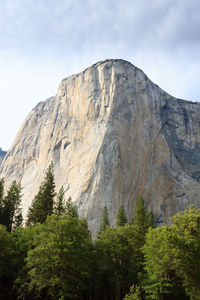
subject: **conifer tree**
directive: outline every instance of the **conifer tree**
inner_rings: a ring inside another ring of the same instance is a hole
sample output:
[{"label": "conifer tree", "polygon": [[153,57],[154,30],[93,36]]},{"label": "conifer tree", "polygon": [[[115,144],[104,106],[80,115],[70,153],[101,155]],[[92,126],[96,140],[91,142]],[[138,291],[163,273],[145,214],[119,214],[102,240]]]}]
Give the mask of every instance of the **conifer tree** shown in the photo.
[{"label": "conifer tree", "polygon": [[66,211],[66,209],[64,201],[64,190],[63,186],[62,186],[59,191],[57,195],[56,203],[55,204],[54,209],[54,213],[59,216],[63,215]]},{"label": "conifer tree", "polygon": [[122,204],[119,208],[116,218],[116,225],[117,227],[126,225],[128,222],[127,217],[123,206]]},{"label": "conifer tree", "polygon": [[148,231],[149,227],[154,227],[153,224],[153,215],[152,213],[148,213],[146,208],[144,204],[144,201],[141,195],[139,195],[138,198],[134,213],[133,220],[133,224],[137,239],[137,247],[138,261],[139,261],[138,265],[138,269],[140,273],[140,274],[144,274],[144,269],[143,265],[144,259],[142,251],[143,247],[145,243],[145,238]]},{"label": "conifer tree", "polygon": [[144,204],[144,201],[142,196],[140,195],[139,194],[138,199],[135,209],[133,219],[133,223],[136,227],[138,231],[139,232],[145,235],[149,227],[155,228],[153,215],[150,211],[150,213],[148,213]]},{"label": "conifer tree", "polygon": [[148,217],[147,215],[148,219],[148,226],[152,228],[153,228],[157,227],[155,225],[154,216],[152,212],[149,212]]},{"label": "conifer tree", "polygon": [[4,193],[4,178],[0,179],[0,201],[2,201]]},{"label": "conifer tree", "polygon": [[107,207],[105,206],[102,212],[101,223],[100,221],[100,226],[98,234],[98,237],[101,233],[102,232],[106,230],[106,228],[110,226],[110,224],[109,220]]},{"label": "conifer tree", "polygon": [[142,233],[146,232],[148,218],[147,216],[147,212],[144,203],[144,201],[141,195],[139,195],[138,198],[135,209],[133,219],[133,224],[137,226],[138,230]]},{"label": "conifer tree", "polygon": [[22,197],[21,193],[22,187],[21,189],[21,184],[16,182],[17,181],[13,181],[7,193],[6,197],[2,199],[1,204],[2,202],[2,215],[1,224],[6,226],[6,227],[9,232],[14,228],[21,225],[23,220],[22,216],[21,207],[21,197]]},{"label": "conifer tree", "polygon": [[66,202],[65,209],[65,213],[69,215],[70,217],[74,218],[78,218],[78,213],[76,205],[73,204],[72,201],[71,197],[69,197]]},{"label": "conifer tree", "polygon": [[27,219],[27,225],[33,225],[39,222],[40,223],[44,223],[47,217],[53,213],[53,210],[54,198],[56,194],[55,191],[55,184],[53,167],[53,163],[51,163],[47,170],[44,181],[41,185],[38,193],[35,197],[32,203],[32,205],[29,209]]},{"label": "conifer tree", "polygon": [[3,204],[4,190],[4,179],[0,179],[0,224],[2,224],[3,220]]}]

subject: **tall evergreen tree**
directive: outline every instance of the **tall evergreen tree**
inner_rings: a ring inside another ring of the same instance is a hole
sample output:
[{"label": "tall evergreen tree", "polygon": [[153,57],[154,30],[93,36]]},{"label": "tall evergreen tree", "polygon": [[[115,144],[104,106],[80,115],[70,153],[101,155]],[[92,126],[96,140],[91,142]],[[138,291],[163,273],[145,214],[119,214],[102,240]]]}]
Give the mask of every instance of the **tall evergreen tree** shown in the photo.
[{"label": "tall evergreen tree", "polygon": [[147,212],[144,203],[143,197],[140,195],[139,194],[135,209],[133,219],[133,223],[136,227],[137,225],[138,230],[142,233],[146,232],[148,218],[147,216]]},{"label": "tall evergreen tree", "polygon": [[2,215],[1,224],[6,226],[6,227],[9,232],[14,228],[21,225],[23,220],[22,216],[21,207],[21,197],[22,197],[21,193],[22,187],[21,189],[21,184],[16,182],[17,181],[13,181],[7,193],[6,197],[2,199],[1,204],[2,202]]},{"label": "tall evergreen tree", "polygon": [[110,224],[109,220],[107,207],[105,206],[102,212],[101,223],[100,221],[100,226],[98,234],[98,237],[101,233],[102,232],[106,230],[106,228],[110,226]]},{"label": "tall evergreen tree", "polygon": [[151,228],[155,228],[156,226],[155,225],[154,216],[152,212],[149,212],[147,218],[148,216],[148,226]]},{"label": "tall evergreen tree", "polygon": [[145,235],[149,227],[155,228],[154,219],[152,212],[148,213],[146,207],[145,207],[143,198],[140,194],[138,197],[138,199],[134,213],[133,219],[133,223],[136,227],[140,233]]},{"label": "tall evergreen tree", "polygon": [[32,203],[32,205],[29,209],[27,219],[27,225],[33,225],[37,223],[44,223],[47,217],[53,213],[53,210],[54,198],[56,194],[55,191],[55,183],[54,176],[53,163],[51,163],[47,170],[44,181],[41,185],[38,193],[35,197]]},{"label": "tall evergreen tree", "polygon": [[64,190],[63,186],[62,186],[59,191],[57,195],[57,197],[54,208],[54,213],[59,216],[63,215],[66,211],[66,204],[64,202]]},{"label": "tall evergreen tree", "polygon": [[128,222],[127,217],[123,206],[122,204],[119,208],[116,218],[116,225],[117,227],[126,225]]},{"label": "tall evergreen tree", "polygon": [[4,190],[4,179],[0,179],[0,224],[2,224],[3,220],[3,204]]},{"label": "tall evergreen tree", "polygon": [[3,198],[4,192],[4,178],[0,179],[0,202]]},{"label": "tall evergreen tree", "polygon": [[[137,246],[138,262],[138,269],[140,273],[140,277],[144,276],[144,256],[142,250],[143,247],[145,243],[145,238],[148,231],[149,227],[154,227],[153,224],[153,215],[152,213],[148,213],[146,208],[144,204],[144,201],[141,195],[139,195],[138,198],[134,213],[133,220],[133,226],[134,226],[137,238],[137,243],[136,248]],[[142,279],[138,280],[141,281],[141,280]]]},{"label": "tall evergreen tree", "polygon": [[65,213],[71,217],[74,218],[78,218],[78,213],[76,205],[73,204],[72,201],[71,197],[69,197],[66,202],[65,209]]}]

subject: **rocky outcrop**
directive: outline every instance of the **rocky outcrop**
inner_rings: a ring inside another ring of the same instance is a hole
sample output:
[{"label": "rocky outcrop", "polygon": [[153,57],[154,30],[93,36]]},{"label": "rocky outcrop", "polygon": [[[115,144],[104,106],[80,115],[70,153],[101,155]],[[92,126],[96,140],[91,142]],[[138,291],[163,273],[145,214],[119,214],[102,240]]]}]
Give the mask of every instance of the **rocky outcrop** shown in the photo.
[{"label": "rocky outcrop", "polygon": [[0,148],[0,166],[6,154],[6,151],[3,151],[1,147]]},{"label": "rocky outcrop", "polygon": [[128,62],[121,60],[109,60],[95,64],[79,74],[74,75],[62,80],[57,95],[37,105],[27,117],[19,132],[0,169],[0,174],[9,184],[13,179],[21,180],[23,188],[23,208],[25,213],[38,189],[48,165],[53,161],[55,169],[55,178],[58,190],[62,184],[66,192],[66,197],[71,196],[79,211],[80,215],[86,217],[94,234],[98,228],[102,209],[106,204],[113,225],[119,205],[123,204],[130,220],[132,216],[138,194],[142,194],[149,209],[153,211],[156,216],[157,222],[161,222],[176,212],[185,208],[191,203],[197,204],[199,200],[200,186],[200,104],[174,98],[165,92],[147,78],[143,72]]}]

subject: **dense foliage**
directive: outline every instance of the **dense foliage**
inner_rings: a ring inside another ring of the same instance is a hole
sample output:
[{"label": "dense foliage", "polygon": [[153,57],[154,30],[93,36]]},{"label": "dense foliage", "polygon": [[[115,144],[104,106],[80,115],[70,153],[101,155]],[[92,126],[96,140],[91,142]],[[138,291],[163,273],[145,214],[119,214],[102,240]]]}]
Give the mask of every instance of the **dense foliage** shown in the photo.
[{"label": "dense foliage", "polygon": [[108,214],[108,210],[106,206],[105,206],[102,213],[100,224],[98,235],[99,238],[99,236],[102,232],[106,230],[106,228],[110,226],[110,223]]},{"label": "dense foliage", "polygon": [[9,232],[13,229],[21,225],[23,221],[21,210],[21,191],[22,189],[20,184],[15,181],[13,181],[10,187],[7,192],[7,196],[4,196],[4,181],[2,178],[0,181],[0,224],[5,225],[6,227]]},{"label": "dense foliage", "polygon": [[55,201],[55,185],[53,173],[53,164],[46,171],[45,179],[40,188],[29,211],[29,221],[25,227],[21,227],[21,211],[20,207],[21,195],[21,185],[14,181],[4,197],[4,181],[0,179],[0,243],[1,247],[0,256],[0,299],[46,300],[63,299],[98,300],[180,299],[200,299],[200,210],[193,207],[171,218],[170,225],[166,224],[159,228],[155,228],[152,212],[148,212],[145,206],[143,198],[139,195],[132,222],[128,224],[127,217],[123,206],[120,207],[116,217],[116,226],[112,227],[109,220],[109,210],[104,206],[97,238],[93,241],[85,219],[79,218],[76,206],[73,205],[71,198],[65,201],[63,186],[60,190]]},{"label": "dense foliage", "polygon": [[124,205],[120,205],[116,218],[116,226],[118,227],[126,225],[128,222],[125,210],[123,206]]},{"label": "dense foliage", "polygon": [[192,207],[182,214],[178,213],[171,219],[172,223],[170,226],[165,225],[159,228],[153,230],[149,230],[144,248],[145,262],[145,266],[147,277],[145,289],[150,299],[160,299],[163,297],[166,299],[200,299],[200,211]]},{"label": "dense foliage", "polygon": [[31,207],[29,209],[27,219],[27,225],[33,225],[39,222],[41,223],[45,222],[46,218],[53,213],[54,197],[56,196],[55,189],[55,183],[53,169],[53,164],[52,162],[47,171],[44,182],[41,185],[39,189],[38,193],[33,200]]},{"label": "dense foliage", "polygon": [[66,215],[60,218],[54,215],[48,217],[45,223],[40,225],[38,233],[33,239],[34,248],[28,251],[26,261],[28,271],[28,275],[30,280],[29,285],[29,290],[33,290],[36,294],[37,291],[37,297],[44,296],[53,299],[75,299],[82,298],[87,295],[87,290],[91,276],[92,254],[92,241],[85,220],[82,220]]}]

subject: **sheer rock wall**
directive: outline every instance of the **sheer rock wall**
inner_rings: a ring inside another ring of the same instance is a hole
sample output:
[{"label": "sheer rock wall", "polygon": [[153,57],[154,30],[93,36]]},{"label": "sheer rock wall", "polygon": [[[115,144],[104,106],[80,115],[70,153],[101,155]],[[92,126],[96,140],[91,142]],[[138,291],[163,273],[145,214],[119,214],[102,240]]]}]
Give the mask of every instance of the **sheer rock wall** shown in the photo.
[{"label": "sheer rock wall", "polygon": [[154,212],[157,222],[161,222],[178,211],[188,207],[192,202],[196,205],[199,201],[200,185],[200,104],[174,98],[165,92],[152,82],[148,78],[142,71],[128,62],[121,60],[109,60],[93,65],[81,73],[69,77],[61,82],[56,96],[38,104],[27,117],[19,132],[0,169],[0,176],[5,178],[8,185],[15,179],[21,181],[23,188],[23,209],[25,214],[44,177],[45,171],[50,163],[54,162],[57,189],[64,185],[66,198],[70,196],[78,208],[80,216],[86,217],[94,234],[98,229],[101,215],[104,205],[108,207],[111,223],[115,224],[115,217],[120,204],[124,205],[130,220],[131,219],[139,192],[143,195],[146,205]]}]

